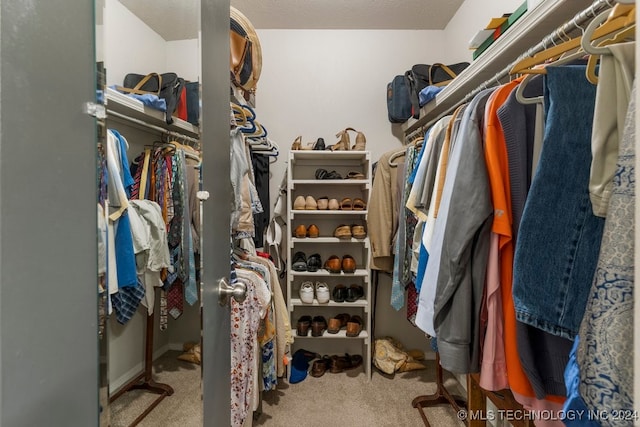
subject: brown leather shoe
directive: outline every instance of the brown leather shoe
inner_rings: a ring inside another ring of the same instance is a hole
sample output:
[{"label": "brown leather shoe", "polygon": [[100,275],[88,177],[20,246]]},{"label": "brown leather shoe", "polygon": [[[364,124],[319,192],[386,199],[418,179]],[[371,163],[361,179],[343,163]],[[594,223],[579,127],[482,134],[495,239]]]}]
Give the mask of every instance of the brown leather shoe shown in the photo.
[{"label": "brown leather shoe", "polygon": [[297,323],[297,327],[296,332],[297,332],[297,336],[308,336],[308,332],[311,325],[312,318],[308,315],[305,315],[300,317]]},{"label": "brown leather shoe", "polygon": [[361,317],[356,315],[352,317],[347,324],[346,335],[348,337],[355,337],[359,336],[360,332],[362,331],[363,325],[363,321]]},{"label": "brown leather shoe", "polygon": [[300,225],[295,228],[294,234],[296,238],[305,238],[307,234],[307,229],[305,225]]},{"label": "brown leather shoe", "polygon": [[331,356],[331,362],[330,373],[340,373],[346,370],[354,369],[362,365],[363,361],[362,356],[358,355],[353,355],[345,354],[345,356]]},{"label": "brown leather shoe", "polygon": [[319,237],[319,231],[318,227],[314,224],[312,224],[307,228],[306,233],[306,235],[311,238],[315,238]]},{"label": "brown leather shoe", "polygon": [[344,255],[342,259],[341,265],[342,269],[345,273],[354,273],[356,269],[356,265],[355,261],[353,257],[349,255]]},{"label": "brown leather shoe", "polygon": [[341,271],[341,262],[339,257],[335,255],[332,255],[326,260],[323,267],[331,273],[340,273]]},{"label": "brown leather shoe", "polygon": [[341,323],[340,319],[332,318],[328,320],[328,327],[327,332],[331,334],[336,334],[340,331],[341,327]]},{"label": "brown leather shoe", "polygon": [[314,361],[311,368],[310,375],[317,378],[322,376],[331,365],[331,359],[327,354],[320,359]]},{"label": "brown leather shoe", "polygon": [[346,326],[351,316],[347,313],[337,314],[334,318],[329,319],[328,328],[327,333],[335,334],[339,332],[341,328]]},{"label": "brown leather shoe", "polygon": [[311,329],[312,335],[313,337],[317,337],[322,336],[324,332],[327,328],[327,323],[326,319],[322,316],[315,316],[312,321],[311,324]]}]

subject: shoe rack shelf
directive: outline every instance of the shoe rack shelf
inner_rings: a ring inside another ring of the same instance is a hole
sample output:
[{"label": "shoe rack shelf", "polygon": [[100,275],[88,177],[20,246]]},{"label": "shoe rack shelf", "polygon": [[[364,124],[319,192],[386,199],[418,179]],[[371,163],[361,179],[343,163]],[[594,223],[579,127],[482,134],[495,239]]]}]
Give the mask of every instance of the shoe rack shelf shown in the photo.
[{"label": "shoe rack shelf", "polygon": [[[312,337],[310,333],[308,336],[297,336],[297,332],[293,329],[293,334],[294,338],[314,340],[340,339],[359,340],[369,340],[369,333],[365,330],[361,331],[358,337],[346,337],[346,330],[341,330],[335,334],[330,334],[326,333],[322,336],[318,337]],[[366,356],[364,359],[366,360]]]},{"label": "shoe rack shelf", "polygon": [[[364,200],[367,206],[371,189],[371,156],[369,151],[344,151],[290,150],[288,160],[288,248],[287,299],[294,339],[291,355],[300,348],[324,355],[360,354],[363,358],[364,374],[371,379],[371,337],[369,331],[371,324],[371,304],[372,292],[370,280],[370,238],[336,238],[333,233],[340,225],[365,225],[368,213],[366,206],[361,210],[321,210],[293,209],[295,199],[300,196],[306,197],[335,199],[339,202],[346,198]],[[296,329],[298,319],[303,316],[324,317],[326,321],[346,312],[351,316],[360,316],[363,321],[362,329],[357,337],[347,337],[344,326],[336,335],[325,330],[322,336],[298,336]],[[323,265],[330,256],[335,255],[341,259],[347,255],[353,256],[357,269],[352,273],[332,273],[323,268],[313,272],[292,270],[292,261],[296,252],[302,252],[308,257],[313,254],[319,254]],[[320,304],[315,296],[312,303],[303,303],[299,293],[303,282],[326,283],[329,288],[331,297],[329,302]],[[335,302],[332,294],[337,285],[352,286],[363,286],[364,296],[354,301]],[[316,172],[319,168],[334,172],[345,178],[354,172],[363,175],[353,179],[316,179]],[[319,237],[295,237],[295,228],[303,225],[308,228],[312,223],[318,227]]]}]

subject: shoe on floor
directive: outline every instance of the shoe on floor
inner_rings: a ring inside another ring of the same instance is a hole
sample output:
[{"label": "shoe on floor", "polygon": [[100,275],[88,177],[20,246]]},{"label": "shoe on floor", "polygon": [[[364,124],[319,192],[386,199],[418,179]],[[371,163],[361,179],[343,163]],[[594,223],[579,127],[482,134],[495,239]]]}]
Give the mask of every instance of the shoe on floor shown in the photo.
[{"label": "shoe on floor", "polygon": [[322,376],[331,366],[331,359],[328,355],[324,355],[321,359],[315,360],[312,365],[310,375],[317,378]]}]

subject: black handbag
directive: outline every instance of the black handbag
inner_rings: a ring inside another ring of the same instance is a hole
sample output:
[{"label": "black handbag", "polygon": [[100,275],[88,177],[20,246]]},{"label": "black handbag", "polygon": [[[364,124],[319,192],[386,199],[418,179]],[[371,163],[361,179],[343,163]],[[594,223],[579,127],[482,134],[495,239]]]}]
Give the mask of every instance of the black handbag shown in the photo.
[{"label": "black handbag", "polygon": [[167,109],[166,114],[166,124],[173,124],[173,114],[176,108],[182,91],[185,85],[184,79],[178,77],[176,73],[169,72],[160,74],[156,73],[151,73],[144,75],[132,73],[127,74],[123,81],[123,86],[117,86],[118,90],[125,93],[142,94],[153,94],[165,100]]},{"label": "black handbag", "polygon": [[415,118],[419,118],[420,113],[419,96],[420,91],[430,84],[430,72],[431,66],[426,64],[416,64],[409,70],[405,72],[405,78],[407,89],[408,87],[411,103],[411,115]]},{"label": "black handbag", "polygon": [[437,63],[431,65],[429,71],[429,85],[439,86],[443,86],[447,84],[456,77],[456,76],[470,65],[468,62],[461,62],[456,64],[448,65]]}]

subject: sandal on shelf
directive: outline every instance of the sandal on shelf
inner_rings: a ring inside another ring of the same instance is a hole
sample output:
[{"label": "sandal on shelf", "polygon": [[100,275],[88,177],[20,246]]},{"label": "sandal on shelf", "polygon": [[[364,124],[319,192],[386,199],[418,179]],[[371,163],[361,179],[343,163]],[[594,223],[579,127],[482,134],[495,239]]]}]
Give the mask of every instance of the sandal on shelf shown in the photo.
[{"label": "sandal on shelf", "polygon": [[358,239],[362,239],[366,238],[367,234],[364,226],[362,225],[353,224],[351,227],[351,233],[354,238]]},{"label": "sandal on shelf", "polygon": [[340,207],[339,204],[338,200],[334,198],[333,198],[329,200],[328,205],[328,209],[331,210],[339,210]]},{"label": "sandal on shelf", "polygon": [[334,237],[342,239],[350,239],[352,236],[351,228],[347,225],[341,224],[335,229],[334,233]]},{"label": "sandal on shelf", "polygon": [[356,141],[354,145],[351,149],[355,151],[365,151],[366,147],[366,138],[365,136],[362,132],[353,130],[356,132]]},{"label": "sandal on shelf", "polygon": [[298,136],[294,141],[294,142],[292,143],[291,150],[301,150],[302,148],[302,137],[300,136]]},{"label": "sandal on shelf", "polygon": [[319,180],[325,179],[325,175],[326,176],[328,172],[326,169],[318,168],[315,172],[315,178]]},{"label": "sandal on shelf", "polygon": [[366,209],[366,204],[363,199],[357,198],[353,201],[352,209],[355,210],[361,211]]},{"label": "sandal on shelf", "polygon": [[343,210],[353,210],[352,201],[350,198],[343,198],[341,202],[340,203],[340,209]]},{"label": "sandal on shelf", "polygon": [[334,170],[333,170],[329,172],[328,172],[326,176],[322,179],[335,179],[339,180],[342,179],[342,176]]},{"label": "sandal on shelf", "polygon": [[350,138],[347,130],[351,128],[347,128],[347,129],[341,131],[336,134],[336,137],[340,138],[339,141],[334,144],[330,150],[335,151],[339,150],[346,151],[350,150]]},{"label": "sandal on shelf", "polygon": [[326,148],[324,139],[320,137],[317,140],[313,145],[313,150],[325,150],[325,148]]},{"label": "sandal on shelf", "polygon": [[359,172],[353,171],[351,171],[346,175],[345,179],[365,179],[365,175]]}]

